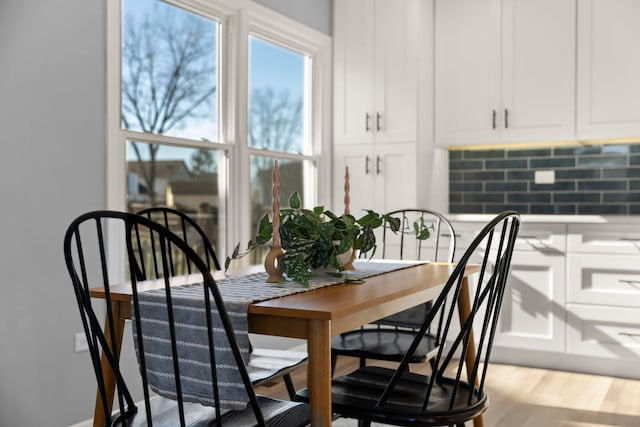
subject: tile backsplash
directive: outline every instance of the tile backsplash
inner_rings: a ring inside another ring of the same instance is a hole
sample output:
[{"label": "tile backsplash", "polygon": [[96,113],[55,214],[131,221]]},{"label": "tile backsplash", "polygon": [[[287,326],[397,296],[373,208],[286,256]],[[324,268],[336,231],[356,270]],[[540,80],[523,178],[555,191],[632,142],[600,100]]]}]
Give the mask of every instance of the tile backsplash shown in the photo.
[{"label": "tile backsplash", "polygon": [[[453,150],[449,152],[449,203],[450,213],[495,213],[512,208],[523,214],[628,215],[640,215],[640,144],[586,145],[532,148],[515,148],[476,150]],[[535,180],[537,170],[539,179]]]}]

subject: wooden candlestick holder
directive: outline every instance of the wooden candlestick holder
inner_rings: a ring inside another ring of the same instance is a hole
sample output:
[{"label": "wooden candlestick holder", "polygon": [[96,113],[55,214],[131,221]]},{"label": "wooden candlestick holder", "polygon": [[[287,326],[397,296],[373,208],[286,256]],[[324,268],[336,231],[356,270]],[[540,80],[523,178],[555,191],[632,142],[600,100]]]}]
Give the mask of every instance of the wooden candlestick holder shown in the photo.
[{"label": "wooden candlestick holder", "polygon": [[278,162],[279,161],[275,160],[272,179],[273,179],[273,188],[272,193],[273,197],[272,212],[273,210],[272,229],[272,244],[265,258],[264,266],[265,270],[268,274],[267,283],[279,283],[282,279],[283,273],[282,262],[284,253],[281,247],[281,244],[279,230],[280,221],[279,214],[279,186],[280,176]]}]

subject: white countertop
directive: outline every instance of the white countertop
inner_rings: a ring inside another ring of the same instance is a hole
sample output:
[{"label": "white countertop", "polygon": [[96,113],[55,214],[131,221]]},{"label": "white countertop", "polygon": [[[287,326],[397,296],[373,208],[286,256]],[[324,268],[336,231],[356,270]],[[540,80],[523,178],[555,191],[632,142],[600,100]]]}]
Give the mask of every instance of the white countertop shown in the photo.
[{"label": "white countertop", "polygon": [[[640,217],[636,216],[624,216],[620,215],[616,216],[582,215],[521,215],[521,223],[551,223],[574,224],[636,224],[640,230]],[[463,222],[488,222],[496,215],[488,214],[450,214],[446,216],[450,221]]]}]

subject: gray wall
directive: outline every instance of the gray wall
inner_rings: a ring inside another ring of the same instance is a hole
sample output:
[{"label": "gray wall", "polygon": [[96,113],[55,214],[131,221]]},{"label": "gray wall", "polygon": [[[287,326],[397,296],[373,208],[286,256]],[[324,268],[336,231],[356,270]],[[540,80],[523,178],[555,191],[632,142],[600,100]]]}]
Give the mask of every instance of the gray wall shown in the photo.
[{"label": "gray wall", "polygon": [[[87,353],[73,353],[73,336],[81,327],[62,253],[63,234],[69,222],[83,211],[104,208],[105,192],[105,28],[104,1],[70,0],[1,0],[0,6],[0,183],[2,236],[0,240],[0,341],[0,426],[22,427],[43,426],[65,426],[90,418],[94,402],[95,384]],[[327,32],[329,24],[329,1],[306,0],[308,15],[300,0],[264,1],[280,11],[290,5],[291,15]]]},{"label": "gray wall", "polygon": [[331,34],[331,0],[255,0],[255,1],[291,18],[301,22],[326,34]]},{"label": "gray wall", "polygon": [[87,353],[73,353],[73,333],[82,330],[62,254],[63,233],[73,217],[84,211],[104,207],[104,170],[105,128],[104,15],[102,1],[70,0],[52,1],[34,0],[3,0],[0,6],[0,133],[2,152],[0,159],[0,183],[2,236],[0,246],[0,269],[3,278],[0,288],[0,426],[64,426],[89,417],[95,388]]}]

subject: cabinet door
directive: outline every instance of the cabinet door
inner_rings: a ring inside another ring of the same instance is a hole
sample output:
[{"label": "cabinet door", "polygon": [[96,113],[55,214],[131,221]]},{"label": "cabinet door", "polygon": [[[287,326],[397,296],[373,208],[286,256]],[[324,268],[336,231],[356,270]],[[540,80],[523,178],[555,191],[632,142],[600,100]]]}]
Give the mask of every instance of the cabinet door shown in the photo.
[{"label": "cabinet door", "polygon": [[534,141],[556,139],[573,139],[575,135],[575,59],[576,39],[575,32],[576,0],[507,0],[503,2],[502,21],[503,32],[502,55],[502,101],[501,110],[502,140],[507,141]]},{"label": "cabinet door", "polygon": [[334,3],[334,140],[336,144],[362,143],[370,142],[373,136],[375,121],[373,90],[374,43],[373,34],[374,10],[373,4],[368,0],[342,0]]},{"label": "cabinet door", "polygon": [[350,211],[354,216],[359,217],[363,209],[373,209],[373,185],[375,170],[375,157],[374,157],[371,144],[340,145],[334,148],[334,200],[333,209],[336,214],[344,212],[345,202],[344,176],[346,167],[349,167],[350,180],[349,201]]},{"label": "cabinet door", "polygon": [[437,0],[435,12],[435,143],[443,146],[474,143],[488,143],[498,141],[500,136],[499,93],[500,69],[500,0]]},{"label": "cabinet door", "polygon": [[334,152],[334,212],[342,212],[344,208],[344,175],[345,167],[349,166],[350,178],[350,212],[357,218],[361,216],[367,208],[380,213],[398,209],[415,207],[417,196],[417,185],[416,143],[394,143],[392,144],[379,144],[374,147],[370,144],[337,146]]},{"label": "cabinet door", "polygon": [[624,137],[637,137],[640,133],[640,64],[640,26],[637,21],[640,16],[640,2],[636,0],[580,0],[578,12],[578,100],[577,105],[578,139]]},{"label": "cabinet door", "polygon": [[564,322],[565,306],[564,284],[565,276],[565,257],[561,255],[530,251],[515,251],[512,258],[512,263],[505,293],[495,342],[497,347],[520,348],[563,352],[565,344]]},{"label": "cabinet door", "polygon": [[375,176],[374,185],[372,189],[374,202],[373,209],[379,212],[385,212],[399,209],[415,207],[417,198],[418,185],[417,180],[417,168],[416,143],[395,143],[391,144],[375,144]]},{"label": "cabinet door", "polygon": [[375,4],[374,51],[375,64],[373,70],[375,74],[374,84],[371,88],[375,95],[374,115],[372,124],[374,128],[375,142],[379,143],[416,141],[417,136],[418,80],[419,26],[430,25],[430,21],[423,20],[424,10],[430,2],[422,0],[377,0]]}]

